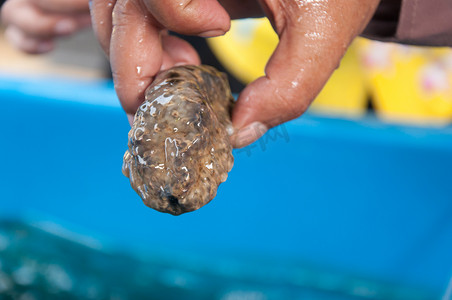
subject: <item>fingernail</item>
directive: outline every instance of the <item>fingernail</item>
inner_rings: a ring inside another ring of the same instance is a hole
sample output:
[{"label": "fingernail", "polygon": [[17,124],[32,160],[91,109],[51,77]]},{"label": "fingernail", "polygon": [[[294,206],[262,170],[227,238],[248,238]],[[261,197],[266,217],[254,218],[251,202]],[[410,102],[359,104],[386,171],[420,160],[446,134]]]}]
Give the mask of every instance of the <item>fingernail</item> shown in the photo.
[{"label": "fingernail", "polygon": [[241,148],[250,145],[264,135],[268,130],[267,126],[260,122],[254,122],[249,125],[237,131],[231,138],[232,145],[236,148]]},{"label": "fingernail", "polygon": [[201,37],[214,37],[221,36],[225,34],[225,31],[220,29],[215,29],[217,30],[211,30],[203,32],[198,35]]},{"label": "fingernail", "polygon": [[54,30],[56,34],[67,34],[71,33],[75,31],[77,27],[77,25],[74,21],[70,20],[60,20],[55,26]]}]

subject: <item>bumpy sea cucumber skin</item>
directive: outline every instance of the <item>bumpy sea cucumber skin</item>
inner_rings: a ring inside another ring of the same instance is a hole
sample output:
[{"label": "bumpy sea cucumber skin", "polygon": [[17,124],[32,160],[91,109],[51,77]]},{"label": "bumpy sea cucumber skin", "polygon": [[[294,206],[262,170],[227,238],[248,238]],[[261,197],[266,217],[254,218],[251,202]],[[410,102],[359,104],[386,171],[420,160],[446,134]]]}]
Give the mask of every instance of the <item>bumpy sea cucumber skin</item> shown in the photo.
[{"label": "bumpy sea cucumber skin", "polygon": [[177,215],[196,210],[209,202],[215,197],[219,184],[225,181],[233,165],[232,147],[229,140],[228,132],[231,128],[230,113],[234,103],[225,74],[209,66],[179,66],[160,73],[145,92],[145,101],[138,109],[129,135],[128,150],[124,155],[123,172],[129,179],[134,190],[139,194],[146,205],[159,211]]}]

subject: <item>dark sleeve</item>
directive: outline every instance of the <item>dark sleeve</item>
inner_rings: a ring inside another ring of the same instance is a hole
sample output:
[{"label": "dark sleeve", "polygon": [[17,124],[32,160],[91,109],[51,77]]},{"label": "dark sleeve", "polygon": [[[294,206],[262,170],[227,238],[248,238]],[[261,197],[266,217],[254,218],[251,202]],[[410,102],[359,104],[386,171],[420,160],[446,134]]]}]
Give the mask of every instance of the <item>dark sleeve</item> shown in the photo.
[{"label": "dark sleeve", "polygon": [[418,45],[439,46],[447,46],[452,47],[452,0],[382,0],[374,16],[362,35],[369,38],[378,40]]}]

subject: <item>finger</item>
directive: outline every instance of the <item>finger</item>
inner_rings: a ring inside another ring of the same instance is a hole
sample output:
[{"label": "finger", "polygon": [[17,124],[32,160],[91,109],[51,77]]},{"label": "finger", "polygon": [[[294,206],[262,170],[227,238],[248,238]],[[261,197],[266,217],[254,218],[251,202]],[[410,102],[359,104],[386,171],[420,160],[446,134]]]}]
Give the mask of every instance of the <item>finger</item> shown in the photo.
[{"label": "finger", "polygon": [[[358,9],[362,1],[347,1],[347,5],[354,4],[351,9],[339,1],[332,6],[326,2],[317,2],[310,7],[311,1],[304,1],[306,7],[297,7],[296,2],[282,15],[274,14],[275,26],[280,36],[280,41],[265,69],[266,76],[260,78],[248,85],[239,97],[233,112],[233,124],[236,129],[240,129],[231,139],[235,147],[243,147],[255,141],[259,136],[252,138],[249,134],[244,138],[249,130],[248,126],[260,127],[260,132],[265,132],[264,128],[270,128],[299,116],[305,111],[327,81],[329,77],[338,65],[347,47],[363,27],[361,23],[370,19],[372,8],[365,11]],[[303,14],[298,8],[308,13]]]},{"label": "finger", "polygon": [[109,56],[110,42],[112,31],[112,14],[116,1],[112,0],[104,1],[106,0],[92,0],[90,7],[93,29],[102,48],[108,57]]},{"label": "finger", "polygon": [[194,64],[199,63],[199,59],[192,47],[188,44],[176,38],[168,36],[166,32],[160,30],[154,26],[149,21],[149,15],[143,13],[142,7],[129,0],[121,0],[116,3],[113,14],[113,28],[110,45],[110,59],[117,93],[125,112],[134,114],[139,105],[144,101],[144,91],[152,81],[154,77],[163,67],[166,68],[178,63],[189,63]]},{"label": "finger", "polygon": [[162,49],[163,51],[162,62],[160,70],[166,70],[177,65],[200,65],[200,59],[195,49],[187,42],[182,39],[175,36],[170,35],[165,32],[161,34]]},{"label": "finger", "polygon": [[164,70],[169,68],[175,65],[185,65],[189,64],[194,65],[200,65],[201,61],[196,51],[189,43],[182,39],[178,37],[166,34],[162,34],[162,47],[165,55],[171,58],[172,65],[168,66],[162,65],[161,69]]},{"label": "finger", "polygon": [[25,1],[20,0],[18,1],[7,1],[2,10],[2,20],[7,25],[12,25],[25,33],[28,37],[43,38],[49,38],[55,36],[71,34],[81,27],[86,26],[87,15],[82,15],[74,17],[70,16],[49,14],[44,12],[38,8]]},{"label": "finger", "polygon": [[6,37],[13,46],[20,50],[30,54],[39,54],[51,51],[54,47],[53,41],[49,40],[45,40],[27,36],[19,29],[13,26],[9,26],[4,33]]},{"label": "finger", "polygon": [[[200,59],[194,48],[188,43],[182,39],[177,37],[166,34],[162,34],[162,43],[163,53],[162,64],[160,70],[165,70],[170,68],[176,65],[184,65],[188,64],[195,65],[200,65]],[[134,114],[130,113],[127,113],[127,117],[130,124],[132,126],[134,118]],[[136,110],[136,108],[133,109]]]},{"label": "finger", "polygon": [[85,13],[89,11],[89,0],[73,0],[69,1],[53,0],[30,0],[30,2],[44,11],[53,13],[62,14],[72,14]]},{"label": "finger", "polygon": [[192,35],[198,35],[208,37],[221,35],[228,31],[230,27],[230,19],[227,13],[217,0],[170,0],[166,1],[156,0],[149,0],[144,2],[147,8],[162,27],[181,34]]},{"label": "finger", "polygon": [[116,92],[126,113],[134,113],[144,99],[144,91],[160,68],[163,56],[159,30],[148,23],[148,15],[144,14],[142,9],[135,1],[119,0],[114,7],[112,20],[113,26],[110,45],[109,49],[110,53],[110,60]]}]

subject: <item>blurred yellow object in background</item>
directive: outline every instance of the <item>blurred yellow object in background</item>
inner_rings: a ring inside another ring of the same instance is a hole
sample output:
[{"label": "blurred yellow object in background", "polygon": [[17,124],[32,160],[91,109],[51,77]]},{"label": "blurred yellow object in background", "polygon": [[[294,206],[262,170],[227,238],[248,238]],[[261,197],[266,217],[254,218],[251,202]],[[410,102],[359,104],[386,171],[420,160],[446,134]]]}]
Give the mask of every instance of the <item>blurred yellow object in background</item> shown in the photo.
[{"label": "blurred yellow object in background", "polygon": [[232,21],[231,28],[229,32],[224,36],[208,39],[208,44],[218,59],[228,70],[232,74],[238,79],[244,83],[248,83],[259,77],[264,75],[264,70],[266,63],[277,45],[278,41],[278,37],[272,29],[269,21],[265,18],[253,19],[236,20]]},{"label": "blurred yellow object in background", "polygon": [[342,59],[340,67],[334,72],[325,86],[311,105],[310,111],[317,112],[323,114],[329,114],[347,117],[360,116],[366,113],[367,107],[368,95],[366,91],[365,81],[361,70],[357,54],[356,43],[354,43]]},{"label": "blurred yellow object in background", "polygon": [[[378,115],[388,120],[424,124],[440,124],[449,123],[452,119],[452,50],[443,48],[422,48],[377,42],[358,38],[351,46],[341,62],[341,66],[334,73],[311,107],[311,111],[325,114],[343,116],[357,116],[367,113],[367,99],[371,98]],[[209,39],[209,45],[219,60],[233,75],[244,83],[249,83],[264,74],[265,65],[278,43],[278,38],[267,19],[247,19],[233,22],[230,31],[225,36]]]},{"label": "blurred yellow object in background", "polygon": [[452,53],[451,49],[407,46],[402,45],[378,42],[361,39],[357,42],[362,67],[367,79],[369,88],[376,111],[381,117],[394,121],[422,124],[439,124],[450,123],[452,119]]},{"label": "blurred yellow object in background", "polygon": [[[225,36],[209,39],[208,42],[210,47],[222,64],[237,78],[245,84],[250,82],[263,75],[266,63],[277,45],[278,38],[267,18],[255,19],[237,20],[232,22],[231,30]],[[318,111],[323,113],[344,115],[349,116],[365,114],[367,97],[363,77],[361,73],[355,46],[352,46],[344,58],[339,69],[333,74],[331,79],[311,106],[311,110]]]}]

